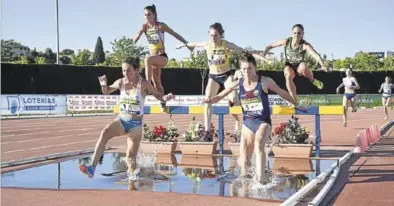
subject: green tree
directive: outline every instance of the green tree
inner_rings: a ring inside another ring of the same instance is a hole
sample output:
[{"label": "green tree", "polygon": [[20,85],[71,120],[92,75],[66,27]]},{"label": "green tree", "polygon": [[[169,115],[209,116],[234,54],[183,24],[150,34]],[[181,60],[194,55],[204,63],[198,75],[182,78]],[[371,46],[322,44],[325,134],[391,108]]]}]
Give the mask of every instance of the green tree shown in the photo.
[{"label": "green tree", "polygon": [[22,64],[29,64],[30,62],[29,58],[25,56],[22,56],[18,62],[17,60],[17,63]]},{"label": "green tree", "polygon": [[72,64],[77,65],[89,65],[90,63],[90,58],[92,53],[87,49],[83,49],[85,50],[78,50],[78,52],[76,56],[75,54],[71,55]]},{"label": "green tree", "polygon": [[209,68],[208,63],[207,55],[206,50],[200,50],[202,51],[198,51],[192,52],[188,61],[183,62],[183,66],[181,67],[188,68],[192,68],[207,69]]},{"label": "green tree", "polygon": [[104,52],[102,40],[100,36],[97,39],[97,40],[94,53],[93,54],[93,62],[97,64],[98,63],[103,63],[105,60],[105,54]]},{"label": "green tree", "polygon": [[22,43],[17,42],[12,39],[8,40],[5,40],[1,39],[1,61],[4,62],[14,62],[19,60],[20,58],[20,57],[12,52],[12,49],[18,47],[26,47],[21,44]]},{"label": "green tree", "polygon": [[180,66],[178,62],[177,63],[176,59],[172,58],[174,59],[171,59],[169,60],[167,66],[166,64],[166,68],[180,68]]},{"label": "green tree", "polygon": [[137,46],[134,42],[133,39],[123,36],[122,38],[118,40],[116,39],[112,42],[111,43],[113,51],[114,60],[112,65],[110,66],[121,66],[121,63],[125,58],[130,56],[139,57],[140,57],[142,60],[147,53],[147,49],[141,46]]},{"label": "green tree", "polygon": [[393,56],[383,59],[383,70],[387,70],[385,71],[389,70],[393,71],[394,69],[394,56]]},{"label": "green tree", "polygon": [[64,49],[59,53],[62,55],[70,55],[70,56],[74,54],[74,51],[70,49]]},{"label": "green tree", "polygon": [[40,57],[36,58],[36,64],[46,64],[47,62],[46,63],[47,59],[44,57]]},{"label": "green tree", "polygon": [[56,54],[54,53],[53,52],[51,48],[46,48],[44,52],[44,56],[46,59],[46,63],[49,64],[54,64],[56,61]]},{"label": "green tree", "polygon": [[62,64],[71,64],[71,58],[67,56],[61,56],[59,60],[61,63]]}]

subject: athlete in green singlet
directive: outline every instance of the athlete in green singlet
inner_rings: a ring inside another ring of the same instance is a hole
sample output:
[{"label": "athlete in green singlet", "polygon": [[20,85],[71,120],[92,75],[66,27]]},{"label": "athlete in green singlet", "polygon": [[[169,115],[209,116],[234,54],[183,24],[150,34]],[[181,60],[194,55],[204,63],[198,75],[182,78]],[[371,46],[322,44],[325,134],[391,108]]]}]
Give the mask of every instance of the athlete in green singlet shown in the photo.
[{"label": "athlete in green singlet", "polygon": [[301,24],[297,24],[293,26],[292,30],[293,36],[274,43],[267,46],[262,54],[264,56],[272,49],[283,45],[285,52],[285,68],[284,73],[286,80],[286,85],[287,89],[292,97],[297,100],[296,95],[296,88],[293,80],[296,74],[304,76],[308,78],[317,88],[322,89],[324,84],[318,80],[314,78],[312,71],[308,69],[304,59],[307,51],[321,66],[321,69],[327,72],[327,68],[324,64],[323,60],[320,56],[314,49],[311,44],[310,44],[303,39],[304,32],[304,28]]}]

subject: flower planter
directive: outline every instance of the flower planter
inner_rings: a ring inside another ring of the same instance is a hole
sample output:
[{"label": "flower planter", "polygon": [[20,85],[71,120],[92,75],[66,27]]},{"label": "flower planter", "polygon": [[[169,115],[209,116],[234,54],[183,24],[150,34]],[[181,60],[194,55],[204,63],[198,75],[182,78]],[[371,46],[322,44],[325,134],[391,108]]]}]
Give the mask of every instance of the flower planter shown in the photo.
[{"label": "flower planter", "polygon": [[179,165],[185,168],[197,168],[204,169],[208,170],[215,171],[217,167],[217,164],[216,157],[212,156],[204,155],[182,155]]},{"label": "flower planter", "polygon": [[217,141],[213,141],[215,142],[179,142],[180,148],[181,151],[183,155],[211,155],[215,153],[216,153],[217,145]]},{"label": "flower planter", "polygon": [[157,142],[141,141],[140,148],[141,149],[143,153],[148,153],[165,154],[173,154],[175,151],[177,144],[176,142]]},{"label": "flower planter", "polygon": [[299,175],[311,173],[313,171],[311,159],[298,159],[295,161],[294,159],[286,158],[272,158],[274,159],[273,164],[273,169],[274,173],[279,174],[283,174],[287,175],[288,174],[295,175]]},{"label": "flower planter", "polygon": [[240,147],[240,143],[238,142],[232,142],[228,143],[228,144],[232,153],[232,155],[239,155]]},{"label": "flower planter", "polygon": [[272,150],[274,154],[275,157],[292,158],[309,158],[312,152],[313,146],[312,144],[277,144],[279,145],[275,145]]},{"label": "flower planter", "polygon": [[157,154],[156,159],[156,172],[163,175],[169,175],[173,173],[173,168],[176,168],[178,164],[175,155],[171,154]]}]

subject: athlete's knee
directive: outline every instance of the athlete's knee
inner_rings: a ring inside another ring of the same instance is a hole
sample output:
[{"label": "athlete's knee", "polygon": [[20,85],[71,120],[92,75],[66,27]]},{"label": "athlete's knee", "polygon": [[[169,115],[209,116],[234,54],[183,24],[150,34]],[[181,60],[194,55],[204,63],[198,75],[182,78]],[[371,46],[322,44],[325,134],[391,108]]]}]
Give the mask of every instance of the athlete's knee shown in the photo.
[{"label": "athlete's knee", "polygon": [[286,66],[284,72],[285,78],[291,80],[295,77],[295,74],[293,70],[290,66]]}]

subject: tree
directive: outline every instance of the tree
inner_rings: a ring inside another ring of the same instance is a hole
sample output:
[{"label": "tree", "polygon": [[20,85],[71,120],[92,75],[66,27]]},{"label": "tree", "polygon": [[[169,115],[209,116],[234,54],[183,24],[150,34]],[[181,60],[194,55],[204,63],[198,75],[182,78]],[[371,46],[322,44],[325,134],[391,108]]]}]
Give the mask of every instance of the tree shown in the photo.
[{"label": "tree", "polygon": [[12,62],[17,61],[21,58],[20,57],[13,53],[12,50],[13,48],[20,47],[26,47],[24,46],[18,42],[17,42],[12,39],[8,40],[3,40],[2,38],[1,43],[1,61],[4,62]]},{"label": "tree", "polygon": [[83,49],[85,50],[78,50],[78,51],[77,55],[73,54],[74,55],[71,55],[72,64],[77,65],[89,65],[90,63],[90,61],[89,60],[92,53],[87,49]]},{"label": "tree", "polygon": [[121,66],[121,62],[127,57],[133,56],[136,57],[140,57],[142,60],[147,53],[146,48],[142,47],[143,46],[138,46],[134,43],[133,39],[123,36],[122,38],[118,40],[116,39],[112,42],[111,43],[113,51],[114,60],[112,65],[110,66]]},{"label": "tree", "polygon": [[97,39],[97,40],[94,53],[93,54],[93,62],[97,64],[98,63],[103,63],[105,60],[105,54],[104,52],[102,40],[100,36]]},{"label": "tree", "polygon": [[54,51],[51,50],[51,48],[46,48],[44,54],[45,59],[46,57],[46,63],[49,64],[54,64],[56,61],[56,54],[52,52]]},{"label": "tree", "polygon": [[70,55],[70,56],[74,54],[74,51],[70,49],[64,49],[59,53],[62,55]]},{"label": "tree", "polygon": [[207,69],[209,68],[208,64],[208,60],[206,50],[201,50],[203,51],[196,51],[191,53],[188,61],[184,61],[182,67],[187,68],[192,68]]},{"label": "tree", "polygon": [[61,56],[59,60],[61,63],[62,64],[71,64],[71,58],[67,56]]},{"label": "tree", "polygon": [[44,57],[40,57],[36,58],[36,64],[46,64],[47,62],[46,63],[47,59]]},{"label": "tree", "polygon": [[176,59],[172,58],[174,59],[171,59],[169,60],[167,66],[166,64],[166,68],[180,68],[180,66],[178,62],[177,63]]}]

